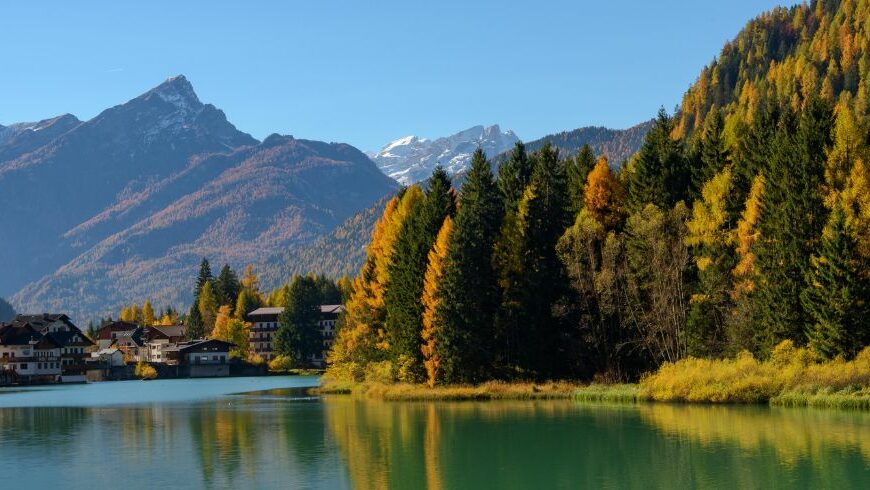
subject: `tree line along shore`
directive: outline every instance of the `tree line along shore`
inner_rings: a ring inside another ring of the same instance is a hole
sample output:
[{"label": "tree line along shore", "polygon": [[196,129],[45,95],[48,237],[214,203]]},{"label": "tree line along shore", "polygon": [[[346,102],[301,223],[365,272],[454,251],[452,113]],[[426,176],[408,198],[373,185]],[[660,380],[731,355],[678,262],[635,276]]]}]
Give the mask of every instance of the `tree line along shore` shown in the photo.
[{"label": "tree line along shore", "polygon": [[[550,145],[528,155],[520,142],[495,174],[482,151],[476,152],[464,185],[457,193],[443,169],[436,169],[428,182],[406,188],[388,204],[373,232],[365,265],[351,285],[345,313],[329,356],[324,391],[345,391],[354,384],[386,398],[458,397],[457,386],[476,386],[467,396],[500,397],[504,384],[480,385],[493,380],[540,388],[543,380],[574,380],[604,384],[637,383],[636,398],[664,401],[822,403],[819,397],[847,396],[861,406],[870,377],[869,354],[862,350],[870,341],[870,205],[868,201],[867,128],[847,105],[812,96],[796,109],[787,103],[761,103],[739,132],[727,132],[723,114],[711,113],[702,129],[684,137],[675,137],[675,119],[661,110],[639,153],[616,169],[586,148],[566,159]],[[519,388],[518,397],[548,396]]]}]

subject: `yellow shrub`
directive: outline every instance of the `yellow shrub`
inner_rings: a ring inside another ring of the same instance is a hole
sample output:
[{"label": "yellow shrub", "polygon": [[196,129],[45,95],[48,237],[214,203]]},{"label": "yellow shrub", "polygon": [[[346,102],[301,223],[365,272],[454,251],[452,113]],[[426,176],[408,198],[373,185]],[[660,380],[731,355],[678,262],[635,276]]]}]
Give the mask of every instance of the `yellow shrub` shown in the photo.
[{"label": "yellow shrub", "polygon": [[870,384],[870,347],[866,348],[851,362],[840,358],[828,362],[820,363],[815,355],[807,349],[795,347],[791,341],[784,341],[775,347],[769,360],[764,362],[757,361],[749,352],[742,352],[736,358],[719,360],[689,358],[673,363],[665,363],[655,372],[641,379],[641,396],[660,401],[707,402],[714,403],[754,403],[767,401],[788,393],[816,394],[837,391],[866,389]]},{"label": "yellow shrub", "polygon": [[268,367],[270,371],[277,372],[287,372],[292,368],[291,361],[288,357],[284,356],[278,356],[268,362]]},{"label": "yellow shrub", "polygon": [[139,378],[144,379],[154,379],[158,377],[158,374],[155,368],[148,364],[140,360],[136,365],[134,369],[134,375]]}]

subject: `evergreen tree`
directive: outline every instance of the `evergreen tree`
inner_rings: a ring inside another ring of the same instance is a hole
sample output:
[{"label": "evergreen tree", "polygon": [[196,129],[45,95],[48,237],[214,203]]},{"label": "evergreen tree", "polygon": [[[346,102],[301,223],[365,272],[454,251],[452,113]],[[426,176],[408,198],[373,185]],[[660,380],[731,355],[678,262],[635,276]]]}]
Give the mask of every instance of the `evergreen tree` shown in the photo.
[{"label": "evergreen tree", "polygon": [[692,195],[696,197],[700,195],[703,186],[708,182],[718,173],[722,171],[729,162],[730,156],[723,133],[724,129],[724,121],[720,110],[713,110],[705,122],[704,134],[700,138],[696,165],[692,168],[691,181],[693,190]]},{"label": "evergreen tree", "polygon": [[322,274],[315,277],[315,282],[320,292],[323,304],[330,304],[328,305],[340,304],[344,303],[341,289],[337,282]]},{"label": "evergreen tree", "polygon": [[536,162],[531,183],[524,195],[518,215],[519,228],[523,239],[517,245],[522,251],[522,284],[521,315],[523,325],[519,332],[519,362],[522,367],[545,377],[563,374],[558,371],[560,363],[565,361],[565,347],[562,342],[564,336],[563,325],[553,314],[553,306],[567,293],[568,285],[563,266],[556,253],[556,244],[570,223],[566,170],[564,163],[559,160],[558,150],[547,144],[534,155]]},{"label": "evergreen tree", "polygon": [[508,159],[498,168],[498,186],[505,207],[508,212],[515,210],[524,190],[529,183],[531,178],[533,167],[533,163],[526,153],[525,147],[522,142],[517,142]]},{"label": "evergreen tree", "polygon": [[275,339],[275,350],[280,355],[288,357],[293,365],[307,365],[312,355],[319,353],[324,345],[319,325],[321,298],[320,290],[312,276],[296,276],[291,283],[287,306],[279,317],[279,326]]},{"label": "evergreen tree", "polygon": [[470,171],[460,193],[460,200],[448,248],[447,261],[442,282],[442,300],[438,313],[444,327],[436,334],[436,346],[446,382],[470,381],[483,379],[489,375],[494,355],[492,341],[493,322],[499,301],[496,275],[492,265],[493,245],[499,233],[503,205],[490,167],[482,150],[478,149],[473,156]]},{"label": "evergreen tree", "polygon": [[212,274],[208,260],[203,258],[200,265],[199,273],[194,290],[193,301],[187,320],[187,334],[188,338],[193,339],[201,338],[205,335],[206,329],[202,316],[199,310],[200,293],[205,283],[213,280]]},{"label": "evergreen tree", "polygon": [[686,160],[683,155],[682,142],[672,138],[673,120],[662,107],[659,112],[653,126],[648,133],[629,170],[628,179],[629,202],[633,210],[643,209],[646,204],[654,204],[660,208],[672,208],[675,203],[687,198],[690,185],[690,173]]},{"label": "evergreen tree", "polygon": [[804,325],[809,322],[800,300],[802,286],[809,267],[809,257],[816,248],[825,220],[822,189],[826,149],[830,147],[830,137],[833,120],[831,107],[817,99],[812,99],[799,117],[787,110],[779,124],[775,139],[771,143],[773,150],[765,170],[766,183],[763,210],[759,224],[761,239],[758,243],[757,261],[760,279],[756,293],[758,321],[757,346],[762,353],[766,353],[782,340],[792,340],[800,345],[805,339]]},{"label": "evergreen tree", "polygon": [[209,262],[205,257],[201,261],[199,273],[197,278],[194,296],[198,297],[200,293],[206,282],[214,281]]},{"label": "evergreen tree", "polygon": [[204,322],[200,313],[198,302],[198,299],[192,306],[185,320],[186,330],[186,335],[188,339],[199,339],[205,336],[205,329]]},{"label": "evergreen tree", "polygon": [[841,355],[851,359],[870,340],[870,328],[867,324],[867,319],[870,314],[870,282],[867,275],[870,265],[858,252],[857,244],[847,223],[843,209],[836,207],[825,230],[818,255],[813,256],[801,299],[810,319],[806,333],[809,346],[826,360]]},{"label": "evergreen tree", "polygon": [[232,270],[228,264],[225,264],[215,282],[215,291],[220,305],[226,305],[235,306],[241,287],[237,274]]},{"label": "evergreen tree", "polygon": [[569,211],[571,216],[575,216],[583,207],[587,178],[589,174],[596,165],[595,155],[588,144],[584,144],[576,156],[566,162],[567,183],[568,189]]},{"label": "evergreen tree", "polygon": [[428,253],[445,218],[454,212],[455,206],[448,174],[439,166],[433,171],[425,197],[408,218],[402,227],[396,240],[393,260],[390,266],[390,284],[385,296],[386,319],[385,329],[393,358],[397,360],[402,368],[403,381],[417,381],[423,378],[421,338],[423,305],[421,299],[423,288],[423,281],[427,265]]}]

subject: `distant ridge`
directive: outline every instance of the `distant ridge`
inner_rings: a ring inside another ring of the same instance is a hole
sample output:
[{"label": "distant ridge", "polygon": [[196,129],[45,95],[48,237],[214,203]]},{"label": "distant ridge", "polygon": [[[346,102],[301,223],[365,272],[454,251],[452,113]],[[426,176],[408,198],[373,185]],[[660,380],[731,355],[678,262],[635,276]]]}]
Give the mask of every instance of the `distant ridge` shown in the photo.
[{"label": "distant ridge", "polygon": [[407,136],[388,143],[379,152],[369,152],[369,155],[383,172],[399,182],[406,185],[422,181],[428,178],[436,166],[440,165],[451,174],[463,173],[469,166],[473,152],[479,147],[490,155],[498,154],[512,147],[518,139],[512,130],[502,131],[498,124],[486,127],[478,125],[448,136],[432,140],[415,136]]},{"label": "distant ridge", "polygon": [[290,136],[272,135],[261,143],[231,125],[222,111],[200,101],[189,81],[178,75],[126,103],[108,109],[86,122],[67,115],[31,125],[11,125],[1,129],[0,155],[12,155],[0,159],[0,209],[0,229],[16,238],[0,249],[0,295],[6,296],[18,311],[65,311],[82,320],[115,312],[119,305],[150,297],[155,303],[181,307],[190,301],[189,279],[202,256],[239,268],[279,252],[292,244],[312,241],[397,188],[397,184],[382,174],[366,155],[349,145],[296,139]]}]

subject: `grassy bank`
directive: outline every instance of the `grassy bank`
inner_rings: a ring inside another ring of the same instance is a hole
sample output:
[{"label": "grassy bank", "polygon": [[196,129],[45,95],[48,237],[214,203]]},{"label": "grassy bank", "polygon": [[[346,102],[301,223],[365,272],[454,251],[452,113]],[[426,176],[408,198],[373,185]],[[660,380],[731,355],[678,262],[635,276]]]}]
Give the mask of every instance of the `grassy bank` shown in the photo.
[{"label": "grassy bank", "polygon": [[507,400],[560,399],[573,399],[581,384],[568,382],[554,382],[536,383],[491,381],[477,385],[458,385],[429,387],[425,385],[400,383],[391,384],[375,383],[348,383],[327,381],[324,385],[311,391],[317,394],[350,394],[390,401],[402,401]]},{"label": "grassy bank", "polygon": [[634,403],[643,401],[712,404],[761,404],[853,409],[870,409],[870,348],[863,350],[852,362],[841,359],[819,362],[809,350],[794,347],[790,342],[784,342],[775,348],[769,360],[759,361],[746,352],[732,359],[702,359],[690,358],[662,365],[658,370],[643,377],[639,384],[585,385],[575,382],[489,382],[478,385],[461,385],[429,387],[424,385],[397,383],[355,383],[327,380],[315,392],[321,394],[351,394],[389,401],[571,399],[588,402]]},{"label": "grassy bank", "polygon": [[820,363],[809,350],[794,347],[791,342],[783,342],[775,348],[769,360],[760,361],[745,352],[733,359],[714,360],[689,358],[673,363],[667,363],[641,380],[639,398],[657,401],[699,403],[766,403],[784,406],[803,406],[849,408],[870,408],[870,348],[864,350],[852,361],[837,359]]}]

